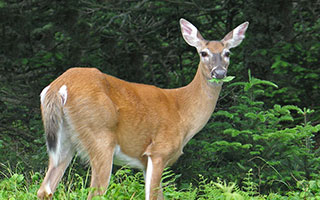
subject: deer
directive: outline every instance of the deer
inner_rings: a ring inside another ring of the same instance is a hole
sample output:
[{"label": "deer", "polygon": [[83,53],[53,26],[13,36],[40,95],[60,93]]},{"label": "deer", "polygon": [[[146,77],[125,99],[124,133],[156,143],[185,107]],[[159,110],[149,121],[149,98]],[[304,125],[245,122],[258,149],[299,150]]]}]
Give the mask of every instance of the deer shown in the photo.
[{"label": "deer", "polygon": [[164,199],[161,183],[162,174],[165,168],[172,165],[183,153],[183,148],[206,124],[214,111],[223,82],[209,82],[214,78],[220,80],[226,77],[230,56],[230,49],[239,45],[245,37],[245,33],[248,27],[248,22],[243,23],[231,31],[221,40],[205,40],[195,26],[186,20],[181,18],[180,23],[181,32],[185,42],[196,49],[200,59],[196,73],[192,81],[186,86],[173,89],[164,89],[151,85],[128,82],[102,72],[95,68],[70,68],[41,91],[40,95],[41,111],[49,160],[47,172],[37,193],[38,199],[52,199],[53,193],[76,152],[80,154],[91,166],[91,179],[90,188],[96,188],[88,193],[88,199],[105,194],[110,180],[113,164],[122,166],[124,165],[142,170],[144,175],[145,183],[145,200],[160,200]]}]

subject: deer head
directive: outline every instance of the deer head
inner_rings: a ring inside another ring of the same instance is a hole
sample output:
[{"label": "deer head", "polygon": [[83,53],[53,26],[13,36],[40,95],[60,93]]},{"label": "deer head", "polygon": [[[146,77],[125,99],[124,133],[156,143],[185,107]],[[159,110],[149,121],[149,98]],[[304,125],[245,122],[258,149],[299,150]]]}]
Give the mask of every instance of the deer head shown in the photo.
[{"label": "deer head", "polygon": [[186,42],[191,46],[195,47],[200,57],[201,70],[206,78],[209,79],[215,78],[218,79],[222,79],[226,76],[229,63],[230,55],[230,49],[235,47],[239,45],[245,37],[245,33],[249,23],[247,22],[240,25],[226,35],[222,40],[218,41],[214,41],[205,40],[201,35],[197,28],[185,19],[180,19],[180,24],[183,37]]}]

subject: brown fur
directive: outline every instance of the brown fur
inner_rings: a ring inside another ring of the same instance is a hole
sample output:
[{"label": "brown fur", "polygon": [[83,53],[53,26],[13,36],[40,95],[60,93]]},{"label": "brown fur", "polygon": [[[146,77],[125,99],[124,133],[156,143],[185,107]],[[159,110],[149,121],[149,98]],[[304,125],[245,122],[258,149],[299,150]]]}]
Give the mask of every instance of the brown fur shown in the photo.
[{"label": "brown fur", "polygon": [[210,41],[207,45],[208,49],[213,53],[221,53],[223,50],[225,48],[223,43],[219,41]]},{"label": "brown fur", "polygon": [[[50,88],[47,93],[47,99],[56,94],[63,85],[67,85],[68,96],[67,101],[64,107],[64,117],[73,128],[82,149],[88,154],[92,166],[95,162],[100,163],[106,159],[111,159],[110,151],[117,144],[126,155],[139,159],[145,167],[147,164],[147,155],[161,164],[160,169],[159,180],[160,180],[163,168],[174,163],[182,153],[183,146],[203,127],[208,120],[215,106],[221,86],[211,87],[204,78],[199,67],[198,72],[193,82],[183,88],[168,90],[142,84],[130,83],[102,73],[96,69],[86,68],[74,68],[67,71],[53,82],[50,84]],[[50,113],[52,109],[47,110],[42,105],[42,113]],[[159,183],[152,181],[153,188],[159,187]],[[95,184],[93,180],[93,186],[100,186],[103,184]],[[98,169],[94,171],[103,171]]]},{"label": "brown fur", "polygon": [[[49,93],[49,94],[45,96],[44,103],[44,105],[42,105],[42,117],[44,126],[44,129],[46,134],[46,138],[48,149],[49,150],[54,150],[56,149],[57,141],[57,136],[56,134],[62,121],[62,106],[60,102],[60,98],[58,97],[58,93]],[[43,109],[44,107],[47,109]]]}]

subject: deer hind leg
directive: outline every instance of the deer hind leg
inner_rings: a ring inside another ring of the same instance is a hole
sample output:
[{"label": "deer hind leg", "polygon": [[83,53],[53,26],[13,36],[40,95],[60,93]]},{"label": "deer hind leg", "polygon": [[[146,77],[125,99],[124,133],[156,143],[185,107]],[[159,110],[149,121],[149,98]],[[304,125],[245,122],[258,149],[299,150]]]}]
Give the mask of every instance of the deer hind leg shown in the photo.
[{"label": "deer hind leg", "polygon": [[110,179],[112,170],[114,150],[115,148],[115,144],[112,138],[113,137],[108,137],[106,133],[105,136],[101,137],[98,139],[94,140],[94,144],[91,144],[90,149],[89,155],[90,159],[90,163],[92,170],[91,184],[91,188],[94,188],[94,191],[89,194],[88,199],[90,199],[98,195],[103,195],[106,191],[109,184]]},{"label": "deer hind leg", "polygon": [[57,148],[53,151],[49,151],[49,163],[48,170],[42,183],[37,193],[38,198],[43,199],[52,199],[53,194],[56,188],[66,169],[70,163],[73,157],[74,153],[74,151],[71,144],[69,140],[65,138],[66,136],[66,132],[60,130],[58,134],[58,139]]},{"label": "deer hind leg", "polygon": [[160,158],[156,158],[149,156],[148,155],[147,167],[145,179],[145,199],[148,200],[162,200],[164,199],[161,187],[161,179],[163,171],[165,166],[163,160]]}]

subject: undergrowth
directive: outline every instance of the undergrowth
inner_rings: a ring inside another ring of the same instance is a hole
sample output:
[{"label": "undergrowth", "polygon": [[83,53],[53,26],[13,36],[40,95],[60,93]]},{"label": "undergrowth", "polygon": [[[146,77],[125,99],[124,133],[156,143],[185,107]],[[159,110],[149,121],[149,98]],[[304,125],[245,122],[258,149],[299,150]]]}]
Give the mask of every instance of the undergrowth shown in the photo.
[{"label": "undergrowth", "polygon": [[[275,193],[271,193],[267,195],[263,195],[259,194],[258,187],[252,180],[253,173],[251,168],[241,182],[242,188],[235,182],[227,182],[218,178],[214,181],[210,181],[202,175],[199,175],[197,187],[191,184],[184,188],[178,188],[175,182],[180,176],[173,173],[171,170],[167,169],[164,173],[162,183],[165,199],[202,200],[212,199],[219,200],[271,200],[275,199],[296,200],[301,199],[316,200],[320,199],[320,180],[304,181],[297,181],[297,185],[294,191],[288,192],[286,196]],[[36,194],[44,177],[38,172],[25,175],[17,170],[13,172],[9,167],[7,173],[2,172],[3,179],[0,182],[0,199],[6,199],[10,200],[21,199],[37,199]],[[135,173],[129,168],[122,168],[112,175],[108,190],[104,196],[94,197],[94,199],[109,200],[109,199],[126,200],[144,200],[144,186],[143,175],[141,172]],[[76,173],[71,173],[72,167],[67,173],[66,178],[62,180],[52,198],[58,200],[69,200],[74,199],[81,200],[85,200],[91,188],[87,188],[89,177],[89,172],[84,178]]]}]

